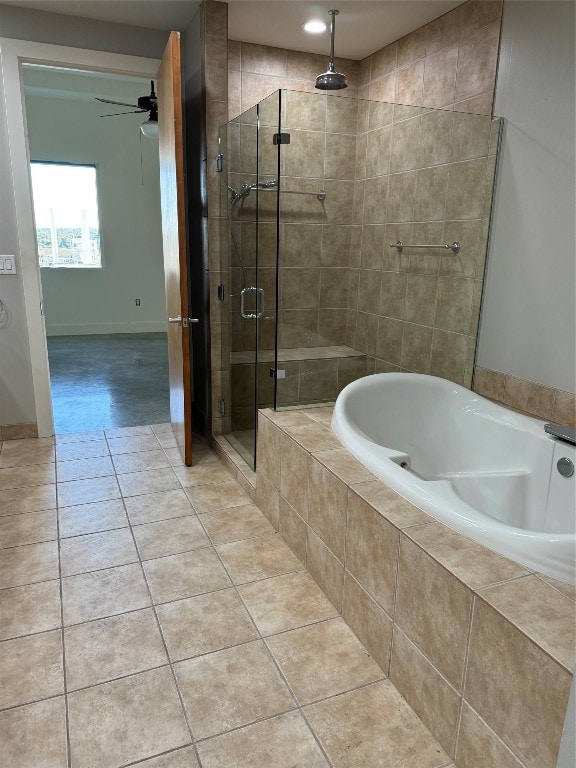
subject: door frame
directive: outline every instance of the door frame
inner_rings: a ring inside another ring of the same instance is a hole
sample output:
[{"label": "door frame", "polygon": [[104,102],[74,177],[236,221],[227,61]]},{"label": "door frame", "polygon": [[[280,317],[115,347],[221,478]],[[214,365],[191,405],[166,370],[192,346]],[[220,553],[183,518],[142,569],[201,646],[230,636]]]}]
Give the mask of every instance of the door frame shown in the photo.
[{"label": "door frame", "polygon": [[46,332],[42,304],[41,275],[37,255],[30,174],[30,161],[22,69],[22,64],[37,64],[155,79],[160,61],[155,59],[4,38],[0,38],[0,75],[4,91],[9,161],[13,191],[17,245],[17,263],[22,279],[24,305],[31,363],[33,392],[39,438],[53,436],[54,430]]}]

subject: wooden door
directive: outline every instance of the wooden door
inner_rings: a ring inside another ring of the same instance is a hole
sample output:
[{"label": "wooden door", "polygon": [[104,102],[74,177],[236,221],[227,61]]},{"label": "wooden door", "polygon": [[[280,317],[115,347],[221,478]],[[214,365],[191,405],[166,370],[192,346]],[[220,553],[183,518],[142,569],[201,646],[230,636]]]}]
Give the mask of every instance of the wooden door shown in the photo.
[{"label": "wooden door", "polygon": [[179,32],[171,32],[157,75],[160,177],[164,265],[167,313],[170,398],[171,419],[174,433],[186,465],[190,466],[192,462],[192,386],[190,344],[191,339],[187,258],[187,242],[185,208],[185,192],[180,37]]}]

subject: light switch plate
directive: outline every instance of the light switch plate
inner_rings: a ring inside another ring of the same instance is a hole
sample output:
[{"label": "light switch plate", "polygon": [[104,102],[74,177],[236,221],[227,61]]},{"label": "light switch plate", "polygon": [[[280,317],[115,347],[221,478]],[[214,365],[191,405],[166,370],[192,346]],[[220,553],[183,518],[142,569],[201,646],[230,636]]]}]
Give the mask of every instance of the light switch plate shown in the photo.
[{"label": "light switch plate", "polygon": [[16,275],[15,255],[0,255],[0,275]]}]

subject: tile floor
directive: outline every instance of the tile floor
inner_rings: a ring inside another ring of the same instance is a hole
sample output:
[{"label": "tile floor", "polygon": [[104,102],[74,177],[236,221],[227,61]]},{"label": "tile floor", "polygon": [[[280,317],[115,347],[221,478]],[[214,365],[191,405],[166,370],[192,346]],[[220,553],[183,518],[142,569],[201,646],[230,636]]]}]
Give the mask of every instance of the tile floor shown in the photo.
[{"label": "tile floor", "polygon": [[115,768],[134,765],[152,768],[434,768],[453,764],[342,620],[314,581],[206,445],[197,446],[194,468],[184,468],[168,424],[62,435],[55,439],[6,441],[0,449],[0,765],[12,768]]}]

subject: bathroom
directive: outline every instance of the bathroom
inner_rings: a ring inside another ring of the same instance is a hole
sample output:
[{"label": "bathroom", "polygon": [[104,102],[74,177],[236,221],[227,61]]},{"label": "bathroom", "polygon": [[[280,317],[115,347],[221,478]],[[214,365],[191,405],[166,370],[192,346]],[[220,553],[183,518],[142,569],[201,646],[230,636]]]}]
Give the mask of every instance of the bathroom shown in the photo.
[{"label": "bathroom", "polygon": [[[476,2],[471,0],[360,59],[337,58],[348,2],[336,20],[336,69],[347,76],[348,88],[336,94],[314,92],[315,78],[326,69],[327,56],[231,38],[228,30],[235,3],[204,2],[200,17],[206,83],[206,283],[209,287],[210,381],[209,438],[227,472],[202,443],[192,470],[172,465],[180,486],[141,485],[138,494],[172,494],[173,505],[192,503],[259,634],[255,636],[235,601],[225,604],[226,579],[202,591],[223,597],[220,610],[238,618],[233,640],[210,647],[216,657],[246,643],[242,664],[263,669],[257,696],[269,685],[277,699],[270,709],[215,728],[194,691],[206,650],[191,650],[177,630],[187,601],[195,622],[212,607],[206,595],[170,591],[175,572],[160,573],[161,553],[145,535],[162,537],[161,518],[185,521],[186,514],[154,517],[122,476],[145,466],[127,457],[176,449],[162,428],[128,437],[106,436],[127,512],[186,713],[197,730],[192,748],[174,710],[173,732],[149,737],[154,747],[127,745],[121,758],[105,750],[98,765],[263,765],[289,765],[290,743],[301,743],[295,765],[562,768],[571,764],[574,651],[574,589],[569,585],[543,577],[449,530],[385,486],[345,450],[330,429],[333,403],[344,386],[370,373],[413,372],[438,376],[535,418],[574,426],[573,151],[573,8],[570,3]],[[89,746],[102,745],[110,724],[84,739],[78,726],[109,681],[69,686],[72,762]],[[305,578],[318,609],[299,624],[282,624],[274,612],[293,595],[302,599]],[[403,712],[407,748],[379,740],[379,719],[372,712],[383,706]],[[252,532],[252,557],[269,558],[259,575],[240,562],[242,544],[219,529],[242,521]],[[298,706],[285,702],[265,659],[255,652],[257,637],[287,680]],[[163,651],[146,649],[149,661],[105,679],[153,674]],[[64,645],[88,623],[106,622],[96,614],[64,629]],[[326,669],[314,666],[307,642],[329,658]],[[260,613],[267,583],[277,581],[278,593],[267,596],[270,615]],[[133,440],[132,453],[114,455],[114,441]],[[149,610],[145,601],[100,616]],[[273,535],[288,546],[281,551],[263,546]],[[278,746],[274,758],[260,750],[267,739]],[[302,643],[291,661],[290,633]],[[205,552],[199,531],[190,552]],[[294,658],[322,690],[314,692]],[[342,688],[323,680],[342,672]],[[547,94],[532,112],[533,92]],[[272,141],[275,134],[290,134],[290,143]],[[112,565],[129,569],[132,554]],[[183,523],[178,533],[188,541],[192,533]],[[217,501],[216,483],[228,500]],[[71,496],[64,509],[82,504]],[[164,558],[182,558],[175,547]],[[224,683],[213,671],[215,690]]]}]

